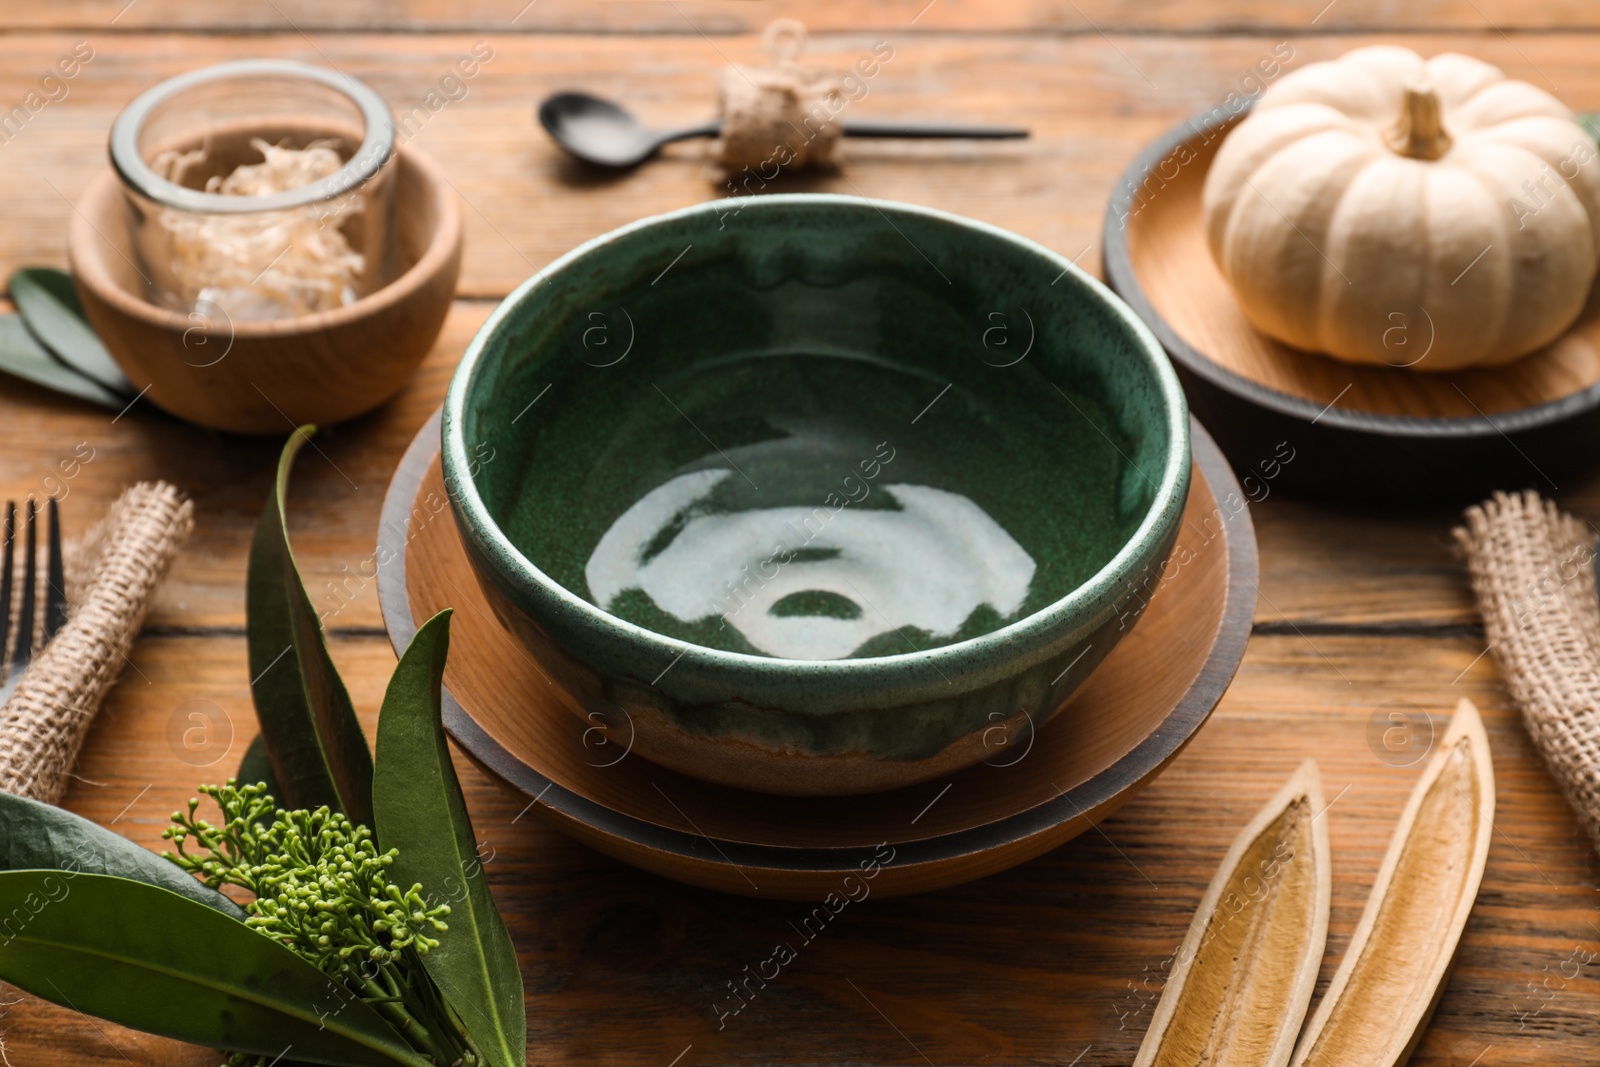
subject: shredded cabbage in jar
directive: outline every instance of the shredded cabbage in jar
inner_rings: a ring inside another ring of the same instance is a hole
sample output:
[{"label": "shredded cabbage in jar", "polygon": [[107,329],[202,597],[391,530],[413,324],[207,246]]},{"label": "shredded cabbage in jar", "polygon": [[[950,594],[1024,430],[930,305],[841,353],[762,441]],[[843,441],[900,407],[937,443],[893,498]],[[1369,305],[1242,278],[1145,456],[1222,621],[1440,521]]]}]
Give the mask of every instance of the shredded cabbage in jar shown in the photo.
[{"label": "shredded cabbage in jar", "polygon": [[[357,299],[356,283],[365,268],[365,257],[351,248],[341,228],[344,221],[361,213],[366,205],[359,191],[336,200],[282,211],[247,215],[209,215],[164,209],[155,216],[169,246],[166,281],[171,299],[183,306],[213,303],[234,320],[284,319],[338,308]],[[249,143],[264,156],[261,163],[240,165],[229,175],[208,178],[204,191],[233,196],[265,196],[298,188],[332,175],[344,165],[333,140],[317,140],[299,149],[255,139]],[[180,185],[187,171],[207,158],[204,149],[187,152],[163,152],[150,162],[157,174]]]}]

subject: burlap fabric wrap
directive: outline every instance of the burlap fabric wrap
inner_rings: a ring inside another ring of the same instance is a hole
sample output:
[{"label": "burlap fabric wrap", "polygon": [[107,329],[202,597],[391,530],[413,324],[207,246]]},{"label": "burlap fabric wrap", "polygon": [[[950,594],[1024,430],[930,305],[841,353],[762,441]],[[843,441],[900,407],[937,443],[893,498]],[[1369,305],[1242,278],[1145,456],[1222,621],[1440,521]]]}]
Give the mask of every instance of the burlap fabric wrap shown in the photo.
[{"label": "burlap fabric wrap", "polygon": [[719,90],[722,130],[714,149],[718,164],[733,172],[748,167],[770,180],[778,169],[833,163],[841,130],[834,117],[842,108],[844,99],[836,70],[803,66],[797,61],[807,39],[804,27],[793,19],[772,22],[764,32],[771,63],[768,67],[728,67],[719,74]]},{"label": "burlap fabric wrap", "polygon": [[192,506],[173,486],[161,482],[136,484],[123,493],[98,525],[85,536],[76,555],[68,561],[69,619],[48,645],[36,653],[19,686],[0,711],[0,790],[50,803],[59,803],[70,771],[103,696],[127,663],[127,653],[146,615],[154,588],[193,527]]},{"label": "burlap fabric wrap", "polygon": [[1454,532],[1464,551],[1488,639],[1508,688],[1543,759],[1579,817],[1595,846],[1600,849],[1600,610],[1593,567],[1596,533],[1588,524],[1563,513],[1531,491],[1520,495],[1499,494],[1465,513],[1466,526]]}]

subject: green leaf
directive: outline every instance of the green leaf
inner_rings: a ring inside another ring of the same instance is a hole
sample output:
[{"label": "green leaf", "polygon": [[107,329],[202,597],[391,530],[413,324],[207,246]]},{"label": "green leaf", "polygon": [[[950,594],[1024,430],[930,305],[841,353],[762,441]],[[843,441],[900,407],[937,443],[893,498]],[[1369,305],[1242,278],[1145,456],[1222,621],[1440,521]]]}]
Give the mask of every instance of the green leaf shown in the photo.
[{"label": "green leaf", "polygon": [[313,810],[323,805],[343,813],[354,823],[372,827],[372,757],[346,689],[328,653],[318,617],[305,591],[289,545],[284,519],[284,503],[294,458],[316,429],[308,426],[297,429],[283,447],[273,492],[262,515],[251,546],[247,584],[247,632],[252,691],[264,744],[281,793],[276,794],[280,808]]},{"label": "green leaf", "polygon": [[378,730],[378,756],[374,790],[375,826],[385,847],[398,849],[391,876],[402,886],[420,882],[431,903],[449,903],[449,930],[439,935],[440,945],[423,957],[424,966],[461,1019],[473,1043],[495,1067],[523,1067],[526,1051],[526,1021],[522,982],[513,943],[490,894],[475,844],[476,840],[452,761],[441,718],[441,683],[448,650],[450,611],[446,608],[420,628],[393,673],[382,706]]},{"label": "green leaf", "polygon": [[245,913],[224,895],[206,886],[164,858],[95,823],[57,807],[0,792],[0,870],[48,869],[69,872],[114,875],[170,890],[242,922]]},{"label": "green leaf", "polygon": [[127,401],[91,380],[66,367],[52,357],[36,340],[17,315],[0,315],[0,370],[48,389],[115,410],[120,410],[127,406]]},{"label": "green leaf", "polygon": [[[263,784],[280,808],[283,804],[282,793],[273,770],[263,734],[258,733],[247,748],[235,776],[236,783],[242,784]],[[271,826],[273,815],[264,813],[257,820],[257,824],[263,827]],[[290,1067],[286,1063],[278,1067]]]},{"label": "green leaf", "polygon": [[266,748],[264,735],[258,734],[251,742],[241,760],[235,779],[241,785],[261,783],[265,785],[268,793],[282,806],[282,795]]},{"label": "green leaf", "polygon": [[23,268],[12,275],[9,285],[10,296],[27,328],[58,361],[110,391],[122,395],[125,402],[133,398],[139,391],[127,378],[90,326],[79,302],[70,275],[54,268]]},{"label": "green leaf", "polygon": [[378,1013],[283,946],[216,911],[164,889],[109,875],[32,870],[0,872],[0,978],[54,1003],[133,1028],[205,1046],[271,1056],[286,1052],[301,1061],[348,1065],[423,1065]]}]

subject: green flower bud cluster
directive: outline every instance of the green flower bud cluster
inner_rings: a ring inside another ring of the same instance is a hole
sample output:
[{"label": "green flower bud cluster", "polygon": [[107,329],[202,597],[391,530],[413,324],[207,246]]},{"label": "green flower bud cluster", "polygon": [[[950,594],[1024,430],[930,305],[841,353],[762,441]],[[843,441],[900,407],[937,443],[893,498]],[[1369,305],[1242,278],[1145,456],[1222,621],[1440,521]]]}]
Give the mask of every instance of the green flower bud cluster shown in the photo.
[{"label": "green flower bud cluster", "polygon": [[[162,836],[176,845],[178,853],[163,852],[164,857],[200,877],[208,887],[216,889],[225,884],[238,885],[256,894],[258,886],[253,871],[254,864],[272,854],[271,843],[264,839],[264,832],[278,810],[264,783],[237,787],[232,778],[223,786],[201,786],[199,791],[216,801],[226,820],[221,828],[195,818],[200,799],[189,799],[187,814],[175,812],[171,818],[173,825],[165,829]],[[209,853],[204,856],[190,856],[185,851],[185,843],[191,838]]]},{"label": "green flower bud cluster", "polygon": [[[333,977],[368,977],[376,967],[404,964],[406,948],[424,954],[439,944],[430,934],[446,931],[449,906],[427,907],[419,883],[404,891],[387,877],[398,850],[379,853],[370,830],[325,807],[310,812],[278,810],[262,784],[239,787],[231,780],[224,786],[201,787],[201,792],[216,801],[226,820],[219,827],[196,817],[199,799],[190,800],[188,813],[177,813],[163,836],[178,848],[168,858],[215,888],[227,882],[252,891],[257,898],[246,906],[248,925],[281,942]],[[190,855],[185,848],[192,841],[207,851],[205,855]]]},{"label": "green flower bud cluster", "polygon": [[[233,884],[255,895],[244,907],[247,925],[293,950],[353,996],[373,1005],[415,1049],[437,1064],[477,1064],[478,1056],[422,966],[421,957],[440,943],[434,935],[447,930],[448,905],[427,906],[420,883],[403,890],[388,877],[399,850],[379,852],[370,830],[325,807],[312,811],[279,809],[263,784],[239,786],[231,779],[224,785],[199,788],[223,813],[220,825],[198,818],[199,798],[190,799],[187,812],[176,812],[162,836],[177,848],[162,855],[212,888]],[[254,1057],[234,1056],[229,1064],[254,1064]]]}]

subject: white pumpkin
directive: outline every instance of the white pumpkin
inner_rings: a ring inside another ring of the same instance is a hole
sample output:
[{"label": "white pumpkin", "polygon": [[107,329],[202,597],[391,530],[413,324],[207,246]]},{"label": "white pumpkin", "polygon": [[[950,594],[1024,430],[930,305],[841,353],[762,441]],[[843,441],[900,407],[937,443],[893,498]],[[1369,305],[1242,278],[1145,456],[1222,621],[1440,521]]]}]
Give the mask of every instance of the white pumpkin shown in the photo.
[{"label": "white pumpkin", "polygon": [[1408,49],[1378,45],[1296,70],[1269,89],[1219,148],[1204,185],[1203,208],[1209,248],[1247,317],[1259,330],[1287,344],[1352,361],[1435,371],[1506,363],[1553,341],[1575,320],[1587,301],[1600,251],[1600,152],[1566,107],[1537,86],[1508,79],[1498,68],[1466,56],[1446,53],[1426,61]]}]

